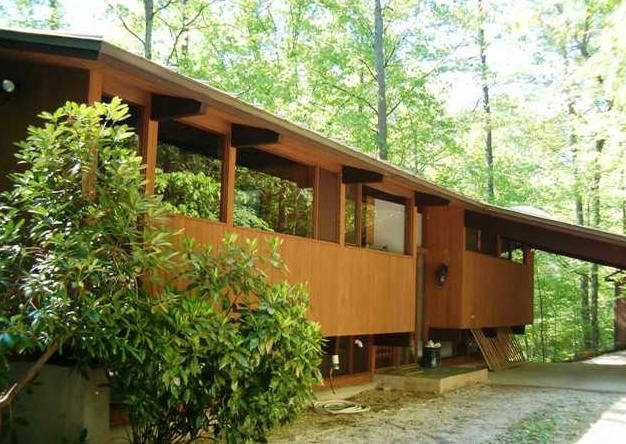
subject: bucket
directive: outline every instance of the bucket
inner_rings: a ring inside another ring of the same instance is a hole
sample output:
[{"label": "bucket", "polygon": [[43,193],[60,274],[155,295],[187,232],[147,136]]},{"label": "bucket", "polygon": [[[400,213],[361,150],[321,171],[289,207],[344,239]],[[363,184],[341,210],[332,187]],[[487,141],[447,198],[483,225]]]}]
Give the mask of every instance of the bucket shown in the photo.
[{"label": "bucket", "polygon": [[437,368],[441,367],[441,347],[431,347],[425,346],[423,350],[422,365],[425,368]]}]

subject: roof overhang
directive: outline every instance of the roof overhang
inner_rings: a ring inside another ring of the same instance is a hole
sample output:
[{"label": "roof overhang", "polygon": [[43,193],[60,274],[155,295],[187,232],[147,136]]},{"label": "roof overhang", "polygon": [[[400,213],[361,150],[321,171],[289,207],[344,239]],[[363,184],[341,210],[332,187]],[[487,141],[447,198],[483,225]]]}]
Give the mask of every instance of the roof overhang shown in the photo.
[{"label": "roof overhang", "polygon": [[470,210],[465,210],[465,225],[472,228],[491,230],[504,237],[521,242],[533,248],[621,269],[626,269],[626,237],[603,231],[523,214],[493,207],[485,213],[481,213]]},{"label": "roof overhang", "polygon": [[0,49],[6,49],[64,56],[91,61],[131,74],[148,82],[176,93],[192,104],[194,100],[210,106],[215,106],[242,116],[269,134],[287,135],[333,155],[350,168],[366,172],[378,182],[389,177],[413,189],[418,206],[425,206],[454,204],[466,209],[466,222],[497,227],[500,234],[525,243],[531,247],[626,270],[626,236],[555,221],[493,206],[449,190],[389,163],[375,158],[359,150],[352,148],[309,129],[291,122],[195,79],[189,78],[166,67],[108,43],[100,37],[68,34],[54,32],[11,29],[0,29]]}]

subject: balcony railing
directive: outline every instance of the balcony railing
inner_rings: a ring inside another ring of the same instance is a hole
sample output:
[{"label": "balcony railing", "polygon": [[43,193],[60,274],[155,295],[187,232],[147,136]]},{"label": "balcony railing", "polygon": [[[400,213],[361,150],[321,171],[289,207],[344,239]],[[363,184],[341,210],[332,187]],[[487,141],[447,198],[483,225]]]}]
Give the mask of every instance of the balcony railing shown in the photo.
[{"label": "balcony railing", "polygon": [[524,264],[472,251],[463,251],[463,268],[461,308],[462,323],[469,327],[490,327],[523,325],[532,323],[533,317],[533,257],[532,252],[527,252]]},{"label": "balcony railing", "polygon": [[324,336],[372,334],[413,331],[415,324],[415,257],[353,247],[344,247],[335,243],[238,227],[233,227],[222,223],[176,215],[171,217],[169,226],[175,230],[184,229],[186,235],[203,244],[218,245],[226,233],[236,233],[241,238],[258,238],[260,242],[270,237],[279,237],[283,242],[279,252],[289,269],[286,275],[275,270],[268,271],[271,279],[307,283],[310,289],[310,318],[321,323]]}]

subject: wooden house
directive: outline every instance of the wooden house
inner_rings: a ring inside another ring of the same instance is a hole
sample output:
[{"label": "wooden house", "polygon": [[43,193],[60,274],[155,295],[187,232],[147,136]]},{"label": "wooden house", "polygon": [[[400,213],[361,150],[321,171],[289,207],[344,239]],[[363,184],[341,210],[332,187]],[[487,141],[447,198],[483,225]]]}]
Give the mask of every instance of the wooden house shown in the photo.
[{"label": "wooden house", "polygon": [[[7,173],[16,169],[14,142],[25,138],[27,124],[36,123],[37,112],[55,109],[68,100],[90,103],[119,96],[132,107],[131,126],[136,127],[142,156],[146,162],[147,193],[157,189],[172,206],[171,226],[204,243],[216,244],[229,231],[251,239],[277,236],[284,240],[280,251],[289,268],[288,280],[309,283],[311,304],[310,318],[320,322],[329,352],[341,355],[340,375],[352,382],[371,379],[373,369],[416,360],[424,340],[444,340],[446,357],[457,358],[471,353],[470,329],[488,332],[507,327],[520,334],[533,320],[533,248],[626,269],[626,237],[492,206],[463,196],[267,112],[237,98],[94,37],[9,30],[0,30],[0,190],[8,187]],[[176,187],[177,174],[187,174],[207,189],[203,202],[188,201],[183,187]]]}]

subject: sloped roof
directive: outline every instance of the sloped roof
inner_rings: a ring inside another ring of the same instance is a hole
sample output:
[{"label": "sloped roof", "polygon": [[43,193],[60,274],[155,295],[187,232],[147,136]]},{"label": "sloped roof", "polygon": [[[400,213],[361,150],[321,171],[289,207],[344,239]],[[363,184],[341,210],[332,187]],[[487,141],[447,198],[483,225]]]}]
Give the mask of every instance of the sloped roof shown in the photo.
[{"label": "sloped roof", "polygon": [[180,74],[167,67],[125,50],[106,41],[101,37],[35,30],[11,29],[0,29],[0,48],[29,52],[52,54],[88,60],[97,60],[112,64],[117,69],[138,75],[150,82],[167,85],[194,99],[234,112],[248,116],[264,123],[268,128],[281,133],[288,134],[314,147],[339,155],[346,165],[369,169],[399,180],[416,191],[466,208],[466,223],[485,224],[495,227],[504,235],[526,243],[535,248],[619,268],[626,269],[626,236],[600,230],[557,221],[549,218],[494,206],[447,189],[385,161],[378,160],[357,149],[348,146],[303,126],[289,121],[198,80]]}]

